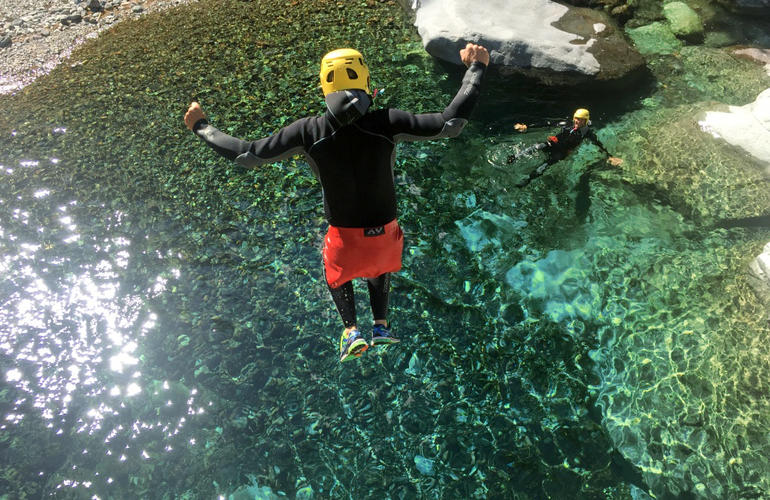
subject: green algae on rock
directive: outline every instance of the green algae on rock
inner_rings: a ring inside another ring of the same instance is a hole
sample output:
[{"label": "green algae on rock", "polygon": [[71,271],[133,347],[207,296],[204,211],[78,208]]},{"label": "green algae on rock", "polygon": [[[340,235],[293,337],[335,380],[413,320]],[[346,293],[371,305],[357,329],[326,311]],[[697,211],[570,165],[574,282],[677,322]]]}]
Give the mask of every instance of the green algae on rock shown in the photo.
[{"label": "green algae on rock", "polygon": [[640,53],[644,55],[659,55],[672,54],[682,47],[682,42],[677,39],[673,32],[666,24],[659,22],[655,22],[648,25],[635,28],[626,29],[627,34],[633,41],[635,46]]},{"label": "green algae on rock", "polygon": [[703,24],[697,13],[689,6],[685,2],[674,1],[664,4],[663,9],[663,13],[669,23],[671,29],[676,36],[684,38],[702,37],[704,30]]}]

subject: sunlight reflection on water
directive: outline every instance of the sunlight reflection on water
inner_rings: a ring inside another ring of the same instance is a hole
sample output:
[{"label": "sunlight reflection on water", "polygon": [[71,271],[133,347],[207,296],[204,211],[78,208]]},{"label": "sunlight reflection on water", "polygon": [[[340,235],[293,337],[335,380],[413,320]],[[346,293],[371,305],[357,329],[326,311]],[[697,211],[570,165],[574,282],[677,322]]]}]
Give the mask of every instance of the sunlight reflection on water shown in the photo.
[{"label": "sunlight reflection on water", "polygon": [[[81,267],[79,274],[68,274],[59,279],[51,280],[48,271],[53,267],[68,267],[69,258],[52,258],[39,255],[43,245],[39,243],[21,243],[17,255],[4,257],[3,268],[17,288],[7,301],[15,305],[0,312],[4,325],[0,345],[6,355],[16,360],[19,366],[6,372],[6,380],[16,382],[18,387],[34,395],[35,405],[48,420],[55,414],[66,415],[74,392],[86,390],[91,394],[103,393],[105,388],[99,388],[99,372],[106,358],[113,373],[123,373],[126,368],[137,364],[138,360],[133,354],[137,347],[132,330],[139,318],[142,301],[137,297],[118,297],[119,283],[115,269],[126,265],[128,254],[123,249],[115,252],[112,261],[103,260]],[[79,241],[78,227],[72,216],[62,215],[57,220],[67,232],[62,242],[66,245]],[[14,217],[29,226],[29,211],[15,210]],[[139,331],[142,336],[155,325],[151,315],[140,327]],[[51,193],[47,189],[35,192],[35,198],[40,199]],[[119,241],[110,246],[117,249],[126,246],[127,242]],[[66,212],[66,207],[60,207],[59,212]],[[131,378],[141,375],[137,371]],[[127,394],[136,391],[126,389]]]},{"label": "sunlight reflection on water", "polygon": [[[81,442],[82,452],[71,459],[72,465],[58,470],[54,480],[56,490],[113,485],[115,479],[142,468],[138,465],[179,449],[195,447],[194,430],[184,431],[190,419],[207,413],[197,391],[176,383],[147,381],[139,351],[140,340],[155,330],[158,316],[147,307],[147,299],[165,292],[168,281],[182,276],[177,268],[149,280],[144,294],[138,288],[127,294],[125,283],[132,257],[132,240],[119,232],[128,215],[114,209],[107,218],[109,236],[92,238],[87,220],[78,215],[79,204],[75,199],[64,204],[52,202],[57,189],[38,186],[12,200],[15,207],[9,207],[10,219],[0,230],[0,270],[5,280],[0,289],[0,354],[4,359],[2,378],[20,393],[0,418],[0,430],[23,426],[25,421],[42,419],[44,426],[67,441],[77,434],[94,437]],[[89,463],[93,454],[112,458],[113,464],[77,467],[79,462]],[[41,165],[35,159],[18,163],[30,167]]]}]

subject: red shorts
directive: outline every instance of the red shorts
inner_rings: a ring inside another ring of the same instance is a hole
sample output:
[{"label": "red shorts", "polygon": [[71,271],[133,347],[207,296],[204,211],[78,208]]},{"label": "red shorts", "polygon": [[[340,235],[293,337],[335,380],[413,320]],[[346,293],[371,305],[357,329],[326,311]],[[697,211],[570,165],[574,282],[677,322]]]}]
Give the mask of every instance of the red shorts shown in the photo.
[{"label": "red shorts", "polygon": [[395,219],[385,225],[372,228],[350,228],[330,226],[324,239],[323,259],[327,281],[330,287],[336,288],[355,278],[375,278],[385,273],[397,271],[401,269],[403,245],[403,233]]}]

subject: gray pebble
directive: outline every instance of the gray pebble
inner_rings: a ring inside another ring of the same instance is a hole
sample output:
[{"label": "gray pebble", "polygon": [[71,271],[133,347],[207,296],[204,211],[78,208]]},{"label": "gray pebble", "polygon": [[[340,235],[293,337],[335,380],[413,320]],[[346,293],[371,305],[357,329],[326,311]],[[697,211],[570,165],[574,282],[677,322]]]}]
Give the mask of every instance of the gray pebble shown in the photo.
[{"label": "gray pebble", "polygon": [[62,24],[67,25],[76,24],[81,22],[82,21],[82,17],[79,13],[77,14],[71,14],[65,17],[61,20]]}]

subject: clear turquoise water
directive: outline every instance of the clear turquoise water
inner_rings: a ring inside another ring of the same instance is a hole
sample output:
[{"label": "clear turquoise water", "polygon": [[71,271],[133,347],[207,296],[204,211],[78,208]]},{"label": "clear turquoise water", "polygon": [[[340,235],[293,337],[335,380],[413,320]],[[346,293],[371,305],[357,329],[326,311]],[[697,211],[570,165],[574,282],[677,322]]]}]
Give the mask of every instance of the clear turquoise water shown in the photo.
[{"label": "clear turquoise water", "polygon": [[[770,490],[767,313],[745,281],[745,267],[770,238],[770,230],[713,229],[718,219],[766,214],[768,197],[759,164],[701,132],[694,117],[718,103],[745,104],[770,83],[762,69],[702,46],[653,59],[651,81],[618,95],[548,90],[529,82],[490,78],[476,119],[457,140],[403,145],[396,168],[400,216],[407,238],[403,271],[393,281],[392,320],[404,343],[342,368],[335,357],[340,326],[321,275],[320,251],[324,230],[319,189],[301,159],[245,173],[219,159],[180,127],[187,100],[199,97],[222,128],[249,137],[268,132],[289,118],[321,109],[313,84],[316,54],[329,45],[356,40],[357,24],[329,39],[296,40],[284,59],[308,62],[286,70],[271,39],[283,27],[243,30],[244,19],[265,18],[253,5],[232,3],[183,9],[119,27],[79,53],[83,65],[65,68],[0,104],[10,117],[0,143],[0,298],[0,414],[1,492],[8,498],[255,498],[648,498],[762,498]],[[371,63],[386,85],[385,104],[418,110],[440,109],[457,86],[459,75],[423,56],[394,4],[381,5],[368,18],[383,30]],[[514,134],[511,125],[522,117],[567,115],[579,103],[591,107],[603,142],[626,161],[621,169],[608,168],[597,148],[585,146],[522,192],[502,159],[546,133]],[[185,27],[221,41],[205,49],[229,57],[179,64],[201,47],[185,48],[185,35],[169,28],[196,16],[211,16]],[[340,14],[321,1],[303,22],[306,30]],[[361,319],[368,319],[364,287],[358,287]],[[281,93],[306,92],[287,103]],[[163,48],[148,54],[148,40]],[[144,44],[129,43],[141,31]]]}]

